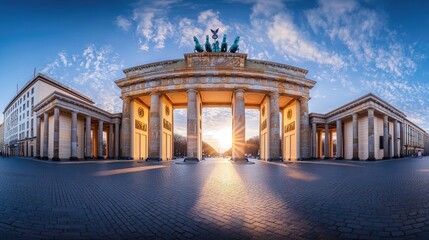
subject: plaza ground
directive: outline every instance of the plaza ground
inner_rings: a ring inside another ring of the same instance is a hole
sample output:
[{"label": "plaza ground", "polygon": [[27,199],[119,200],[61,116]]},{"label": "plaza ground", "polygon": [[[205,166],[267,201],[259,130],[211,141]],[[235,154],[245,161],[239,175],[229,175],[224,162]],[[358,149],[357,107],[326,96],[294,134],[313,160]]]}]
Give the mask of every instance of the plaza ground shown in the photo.
[{"label": "plaza ground", "polygon": [[173,239],[369,239],[394,238],[429,239],[429,157],[371,162],[338,161],[310,161],[294,163],[268,163],[255,160],[253,165],[233,164],[225,159],[209,159],[197,164],[176,164],[172,162],[157,163],[113,161],[85,162],[63,162],[57,163],[19,158],[0,158],[0,239],[7,239]]}]

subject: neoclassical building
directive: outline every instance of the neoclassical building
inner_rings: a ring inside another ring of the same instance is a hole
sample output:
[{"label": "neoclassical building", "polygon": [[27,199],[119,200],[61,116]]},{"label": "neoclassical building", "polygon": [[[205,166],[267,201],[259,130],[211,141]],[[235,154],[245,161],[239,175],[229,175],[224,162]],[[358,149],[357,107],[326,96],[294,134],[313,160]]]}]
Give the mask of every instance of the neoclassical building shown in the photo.
[{"label": "neoclassical building", "polygon": [[[230,107],[232,111],[232,160],[240,162],[247,161],[245,150],[245,108],[259,109],[260,159],[270,161],[290,161],[312,159],[340,159],[373,160],[406,156],[428,151],[429,135],[422,129],[408,120],[403,112],[373,94],[366,95],[325,114],[308,113],[310,90],[317,83],[306,77],[307,70],[279,63],[248,59],[246,54],[225,52],[184,53],[185,58],[152,63],[125,69],[125,77],[115,81],[121,92],[123,104],[122,113],[110,113],[96,107],[91,99],[42,74],[36,75],[6,107],[4,135],[9,151],[22,152],[22,155],[54,160],[107,158],[164,161],[173,159],[174,109],[183,108],[187,110],[187,161],[199,161],[202,157],[202,108],[207,107]],[[21,151],[17,143],[24,140],[32,142]],[[18,120],[24,114],[31,119],[31,129],[23,123],[28,119]],[[31,98],[31,114],[23,105]],[[25,131],[31,133],[26,139]]]},{"label": "neoclassical building", "polygon": [[404,156],[414,155],[419,151],[426,153],[428,149],[428,134],[421,128],[406,119],[406,115],[402,112],[373,94],[368,94],[325,114],[320,114],[314,113],[310,114],[311,130],[312,158],[318,158],[327,159],[332,158],[339,159],[370,160],[396,158]]}]

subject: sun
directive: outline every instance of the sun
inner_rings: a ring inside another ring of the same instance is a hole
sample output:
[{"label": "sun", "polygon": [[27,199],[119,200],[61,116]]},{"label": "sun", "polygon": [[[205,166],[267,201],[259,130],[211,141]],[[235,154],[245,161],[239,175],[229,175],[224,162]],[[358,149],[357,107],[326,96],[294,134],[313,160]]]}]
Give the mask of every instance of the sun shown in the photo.
[{"label": "sun", "polygon": [[232,130],[229,128],[223,128],[219,130],[218,130],[216,134],[216,139],[218,140],[220,147],[224,150],[225,150],[229,149],[232,145]]}]

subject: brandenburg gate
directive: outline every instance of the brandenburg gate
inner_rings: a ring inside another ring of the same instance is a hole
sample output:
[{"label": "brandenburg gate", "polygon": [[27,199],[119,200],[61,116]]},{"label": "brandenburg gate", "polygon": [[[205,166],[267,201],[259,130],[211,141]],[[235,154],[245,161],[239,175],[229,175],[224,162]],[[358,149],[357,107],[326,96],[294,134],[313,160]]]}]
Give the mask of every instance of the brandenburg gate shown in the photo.
[{"label": "brandenburg gate", "polygon": [[[308,108],[309,92],[316,82],[306,78],[307,70],[278,63],[247,59],[247,54],[223,52],[186,53],[182,59],[163,61],[129,68],[124,70],[126,77],[115,82],[121,89],[121,97],[123,101],[123,110],[120,141],[120,154],[122,158],[157,160],[170,160],[173,156],[173,110],[179,108],[187,108],[187,160],[199,161],[202,157],[202,107],[232,107],[232,160],[237,161],[245,161],[245,108],[260,109],[260,157],[265,160],[293,160],[310,158],[310,129]],[[282,111],[282,127],[279,116]],[[283,140],[280,147],[280,136]]]},{"label": "brandenburg gate", "polygon": [[[232,107],[232,160],[238,162],[247,161],[245,154],[245,108],[260,109],[260,158],[269,161],[306,159],[310,158],[310,129],[308,108],[309,92],[316,82],[306,78],[307,70],[287,65],[265,61],[247,59],[247,54],[237,53],[239,37],[236,37],[228,53],[225,34],[221,45],[217,40],[217,30],[212,30],[214,42],[212,45],[206,35],[205,51],[195,36],[195,53],[184,54],[184,59],[171,60],[147,64],[130,68],[124,70],[125,78],[115,81],[121,92],[123,107],[120,142],[120,158],[141,159],[161,161],[173,159],[173,135],[174,129],[173,110],[179,108],[187,108],[187,151],[185,161],[198,161],[202,159],[202,107]],[[280,112],[282,112],[282,121],[280,121]]]}]

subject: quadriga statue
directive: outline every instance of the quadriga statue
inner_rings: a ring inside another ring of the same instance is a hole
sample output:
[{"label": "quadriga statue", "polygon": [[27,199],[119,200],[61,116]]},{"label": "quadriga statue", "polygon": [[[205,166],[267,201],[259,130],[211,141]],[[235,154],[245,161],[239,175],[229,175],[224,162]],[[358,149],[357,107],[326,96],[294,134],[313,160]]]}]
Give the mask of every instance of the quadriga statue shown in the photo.
[{"label": "quadriga statue", "polygon": [[221,44],[221,52],[227,52],[227,45],[226,38],[226,34],[223,35],[223,40]]},{"label": "quadriga statue", "polygon": [[198,38],[194,36],[193,38],[195,43],[194,53],[195,52],[204,52],[204,50],[202,46],[200,44],[198,39],[196,39]]},{"label": "quadriga statue", "polygon": [[234,41],[234,42],[231,46],[229,50],[229,52],[234,53],[235,53],[239,52],[239,47],[238,43],[240,38],[241,37],[237,36]]}]

